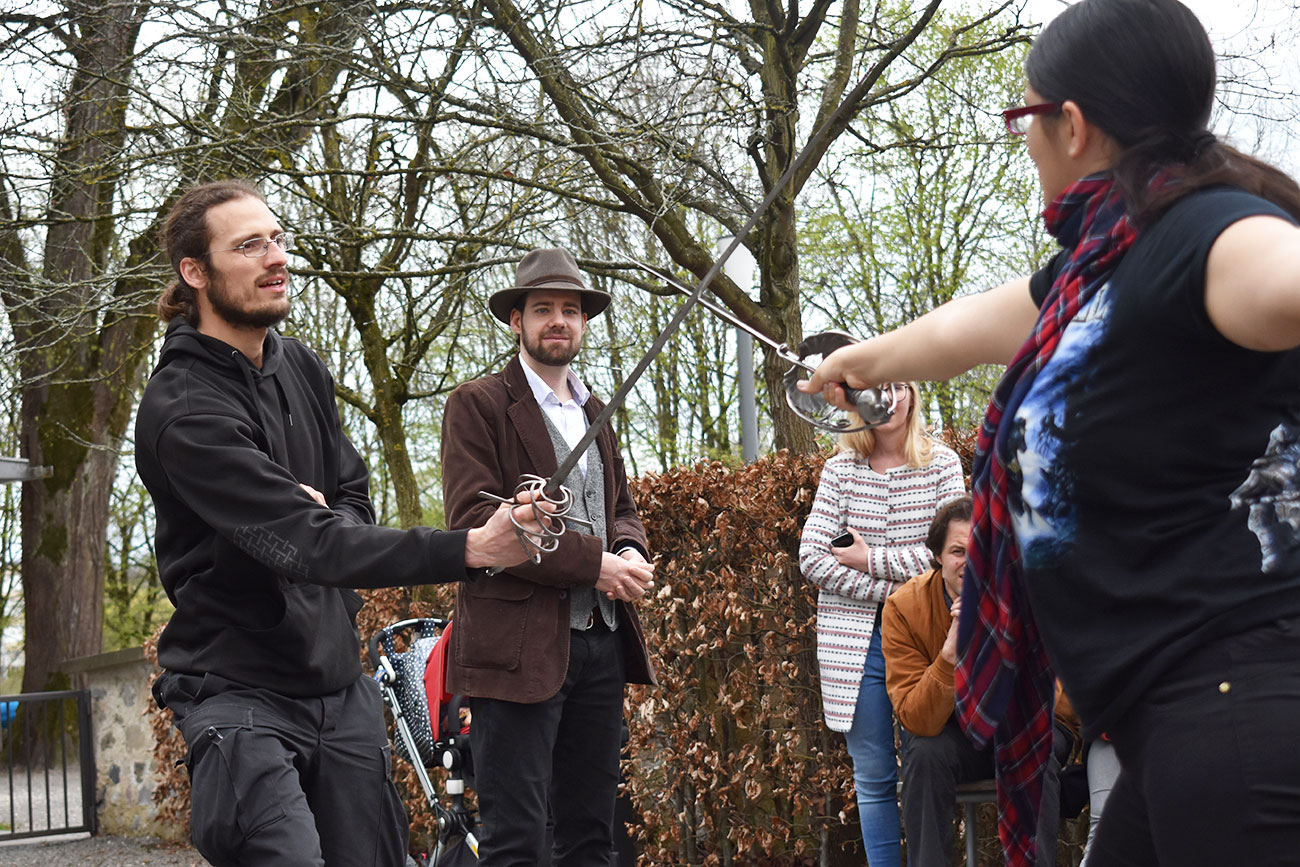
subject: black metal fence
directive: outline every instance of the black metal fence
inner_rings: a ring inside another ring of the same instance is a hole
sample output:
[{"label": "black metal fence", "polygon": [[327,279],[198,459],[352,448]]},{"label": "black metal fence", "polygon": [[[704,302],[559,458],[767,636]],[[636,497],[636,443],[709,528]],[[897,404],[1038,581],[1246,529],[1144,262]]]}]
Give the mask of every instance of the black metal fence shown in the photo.
[{"label": "black metal fence", "polygon": [[0,695],[0,840],[95,831],[95,782],[90,695],[86,690]]}]

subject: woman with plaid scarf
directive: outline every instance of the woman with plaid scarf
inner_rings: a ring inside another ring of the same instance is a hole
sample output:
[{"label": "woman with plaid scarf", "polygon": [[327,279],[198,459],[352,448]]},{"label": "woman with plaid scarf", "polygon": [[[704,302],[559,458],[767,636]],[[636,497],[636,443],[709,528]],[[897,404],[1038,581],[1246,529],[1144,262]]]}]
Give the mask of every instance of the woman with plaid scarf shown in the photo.
[{"label": "woman with plaid scarf", "polygon": [[959,718],[971,739],[997,747],[1001,839],[1011,866],[1035,863],[1034,823],[1050,738],[1053,677],[1059,675],[1084,724],[1086,738],[1107,732],[1122,764],[1090,855],[1090,865],[1300,864],[1300,569],[1300,187],[1283,173],[1226,145],[1208,130],[1216,82],[1214,52],[1199,21],[1177,0],[1084,0],[1065,9],[1037,39],[1026,62],[1025,106],[1003,112],[1009,132],[1025,136],[1047,203],[1043,218],[1062,250],[1035,274],[950,303],[902,328],[833,353],[803,387],[847,409],[840,382],[859,388],[893,380],[948,378],[983,362],[1009,365],[987,411],[973,474],[974,517],[964,582],[957,688]]}]

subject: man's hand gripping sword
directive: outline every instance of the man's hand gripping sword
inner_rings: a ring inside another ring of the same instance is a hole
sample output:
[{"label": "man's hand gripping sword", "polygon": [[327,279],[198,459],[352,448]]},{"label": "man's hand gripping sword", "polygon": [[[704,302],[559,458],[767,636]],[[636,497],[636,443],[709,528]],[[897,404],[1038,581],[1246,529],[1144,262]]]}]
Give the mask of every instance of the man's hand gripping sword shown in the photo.
[{"label": "man's hand gripping sword", "polygon": [[[510,511],[510,520],[521,545],[533,563],[540,563],[541,555],[555,550],[565,530],[565,521],[582,524],[594,532],[594,527],[591,522],[567,515],[572,506],[572,493],[561,484],[553,493],[547,490],[548,481],[539,476],[527,474],[522,476],[511,498],[506,498],[481,490],[478,495],[482,499],[505,504],[520,504],[520,493],[527,492],[532,494],[530,503],[532,517],[540,529],[536,531],[530,529],[515,517],[514,510]],[[486,570],[489,575],[497,574],[504,567],[490,567]],[[561,476],[558,470],[555,478],[567,478],[567,471]],[[580,443],[584,451],[588,447]]]}]

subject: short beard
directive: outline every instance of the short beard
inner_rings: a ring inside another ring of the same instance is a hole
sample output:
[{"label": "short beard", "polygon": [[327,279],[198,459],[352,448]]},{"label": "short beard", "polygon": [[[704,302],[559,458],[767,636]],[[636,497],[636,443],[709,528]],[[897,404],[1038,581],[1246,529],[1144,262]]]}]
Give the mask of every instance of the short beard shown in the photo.
[{"label": "short beard", "polygon": [[544,365],[558,367],[562,367],[571,363],[576,357],[580,349],[580,345],[570,350],[566,348],[554,347],[546,347],[540,339],[535,346],[521,336],[521,343],[531,358]]},{"label": "short beard", "polygon": [[209,282],[207,297],[213,312],[232,327],[250,329],[264,329],[276,326],[288,316],[290,306],[286,297],[282,306],[249,310],[239,307],[233,300],[225,285],[224,278],[214,271]]}]

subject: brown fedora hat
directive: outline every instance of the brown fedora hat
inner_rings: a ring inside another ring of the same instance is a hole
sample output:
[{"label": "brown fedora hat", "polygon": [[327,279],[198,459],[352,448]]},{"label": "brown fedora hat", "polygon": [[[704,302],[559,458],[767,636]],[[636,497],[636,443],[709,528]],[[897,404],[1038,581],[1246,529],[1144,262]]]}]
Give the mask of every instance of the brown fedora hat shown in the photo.
[{"label": "brown fedora hat", "polygon": [[569,251],[561,248],[546,248],[529,251],[521,260],[517,269],[514,287],[496,292],[489,298],[489,307],[493,315],[503,323],[509,324],[511,311],[520,297],[532,290],[545,289],[575,291],[581,293],[583,311],[589,318],[598,315],[610,304],[611,296],[604,291],[587,287],[575,259]]}]

